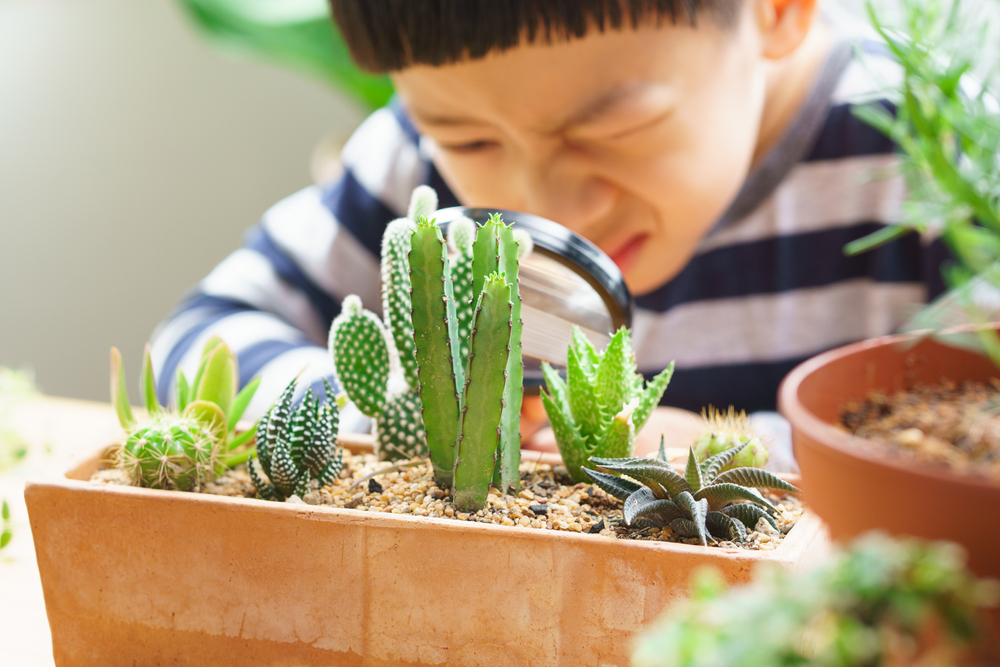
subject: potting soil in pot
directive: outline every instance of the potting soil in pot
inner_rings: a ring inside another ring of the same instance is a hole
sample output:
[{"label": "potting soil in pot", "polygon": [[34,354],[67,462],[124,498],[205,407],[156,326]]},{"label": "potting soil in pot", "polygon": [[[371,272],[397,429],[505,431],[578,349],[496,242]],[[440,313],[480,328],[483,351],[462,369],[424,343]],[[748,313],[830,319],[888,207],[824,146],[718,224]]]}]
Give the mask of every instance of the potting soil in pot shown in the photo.
[{"label": "potting soil in pot", "polygon": [[[288,501],[376,512],[384,512],[541,529],[593,534],[597,537],[678,542],[698,545],[698,539],[677,536],[668,528],[633,529],[625,525],[622,516],[622,502],[593,485],[573,484],[559,466],[522,461],[521,468],[522,489],[517,496],[502,495],[492,488],[485,508],[475,513],[460,513],[451,502],[450,493],[435,486],[431,465],[426,461],[410,467],[379,475],[352,487],[355,481],[387,466],[370,454],[353,455],[345,453],[342,475],[333,485],[312,491],[303,499],[293,498]],[[801,501],[792,496],[775,495],[765,491],[764,495],[782,511],[776,518],[779,532],[762,521],[759,530],[750,530],[744,543],[710,540],[710,546],[759,550],[775,549],[805,510]],[[205,487],[202,492],[237,497],[255,497],[255,491],[245,466],[239,466]],[[90,481],[101,484],[129,484],[128,479],[117,469],[97,471]]]},{"label": "potting soil in pot", "polygon": [[993,380],[989,383],[969,382],[958,385],[947,381],[933,385],[922,385],[890,395],[873,394],[865,400],[848,404],[842,413],[842,425],[852,433],[870,440],[878,447],[906,459],[937,465],[944,465],[957,472],[988,477],[1000,481],[1000,380]]}]

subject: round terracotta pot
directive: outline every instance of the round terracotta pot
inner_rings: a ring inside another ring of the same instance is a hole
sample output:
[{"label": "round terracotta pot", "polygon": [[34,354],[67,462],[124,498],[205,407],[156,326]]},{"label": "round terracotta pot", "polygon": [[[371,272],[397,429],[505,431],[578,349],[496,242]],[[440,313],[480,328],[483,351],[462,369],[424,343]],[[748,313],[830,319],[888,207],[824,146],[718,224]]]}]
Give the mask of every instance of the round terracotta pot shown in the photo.
[{"label": "round terracotta pot", "polygon": [[947,469],[897,459],[867,440],[852,435],[838,426],[841,412],[849,401],[866,398],[873,391],[889,393],[909,388],[917,383],[935,383],[947,378],[955,382],[982,381],[1000,376],[997,368],[984,356],[926,339],[918,341],[908,336],[888,336],[841,347],[800,364],[784,380],[779,390],[779,409],[791,424],[795,454],[801,470],[801,483],[807,504],[827,523],[834,538],[841,541],[876,528],[895,534],[956,541],[967,549],[971,568],[981,576],[1000,578],[1000,483],[951,473]]}]

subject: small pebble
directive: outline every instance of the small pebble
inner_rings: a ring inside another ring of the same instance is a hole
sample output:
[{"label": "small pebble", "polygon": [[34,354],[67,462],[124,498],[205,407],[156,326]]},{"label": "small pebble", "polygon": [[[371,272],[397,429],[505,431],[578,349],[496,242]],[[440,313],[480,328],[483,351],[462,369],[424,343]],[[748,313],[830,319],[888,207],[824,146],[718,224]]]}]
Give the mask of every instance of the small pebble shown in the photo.
[{"label": "small pebble", "polygon": [[368,492],[375,494],[382,494],[384,489],[382,485],[372,477],[368,482]]},{"label": "small pebble", "polygon": [[548,511],[547,505],[537,504],[533,504],[529,506],[529,509],[537,515],[546,515]]}]

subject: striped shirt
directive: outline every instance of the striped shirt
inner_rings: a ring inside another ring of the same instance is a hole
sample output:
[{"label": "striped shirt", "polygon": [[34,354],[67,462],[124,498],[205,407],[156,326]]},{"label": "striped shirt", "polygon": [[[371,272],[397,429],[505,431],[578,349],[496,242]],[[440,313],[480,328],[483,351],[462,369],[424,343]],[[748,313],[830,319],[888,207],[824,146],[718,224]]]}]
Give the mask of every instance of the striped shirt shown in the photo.
[{"label": "striped shirt", "polygon": [[[892,332],[926,299],[941,292],[940,265],[946,255],[941,245],[912,234],[864,255],[846,258],[842,246],[899,218],[905,190],[901,178],[888,170],[898,162],[893,144],[851,114],[852,99],[872,88],[871,62],[859,63],[846,41],[835,47],[796,119],[784,137],[750,175],[740,193],[679,274],[653,292],[637,297],[632,334],[640,371],[651,376],[676,359],[676,372],[663,404],[698,410],[709,404],[753,411],[774,409],[778,383],[791,368],[807,358],[835,346]],[[247,416],[259,416],[296,374],[315,387],[334,370],[325,346],[328,329],[345,295],[357,294],[368,309],[380,311],[378,259],[380,240],[387,223],[405,214],[411,191],[421,183],[436,188],[442,208],[459,204],[421,146],[421,138],[397,102],[370,115],[347,143],[342,154],[343,176],[333,185],[308,187],[277,204],[246,234],[244,246],[228,257],[185,298],[154,335],[153,355],[161,401],[169,395],[177,368],[194,373],[204,342],[219,334],[238,354],[241,386],[258,374],[263,380]],[[344,428],[364,428],[364,421],[347,413]]]}]

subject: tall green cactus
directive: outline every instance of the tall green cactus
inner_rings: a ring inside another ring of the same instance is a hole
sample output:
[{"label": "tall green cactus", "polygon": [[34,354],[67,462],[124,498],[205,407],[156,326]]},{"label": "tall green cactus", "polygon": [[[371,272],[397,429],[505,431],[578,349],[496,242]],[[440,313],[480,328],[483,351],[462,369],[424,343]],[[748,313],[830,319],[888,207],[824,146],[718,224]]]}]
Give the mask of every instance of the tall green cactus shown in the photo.
[{"label": "tall green cactus", "polygon": [[468,364],[462,364],[463,337],[459,334],[460,310],[467,307],[464,301],[457,303],[451,263],[438,225],[421,218],[412,234],[409,261],[414,332],[419,385],[430,454],[438,484],[454,486],[454,498],[458,508],[471,510],[483,507],[491,481],[504,489],[519,487],[518,471],[520,440],[518,429],[522,392],[520,297],[517,284],[518,244],[511,229],[496,215],[477,230],[472,250],[472,293],[476,297],[471,316]]}]

